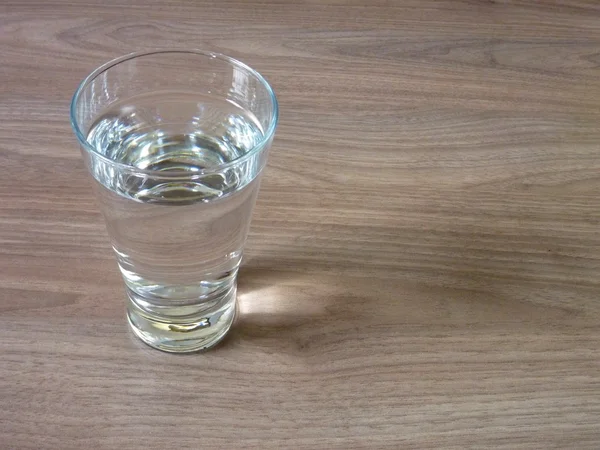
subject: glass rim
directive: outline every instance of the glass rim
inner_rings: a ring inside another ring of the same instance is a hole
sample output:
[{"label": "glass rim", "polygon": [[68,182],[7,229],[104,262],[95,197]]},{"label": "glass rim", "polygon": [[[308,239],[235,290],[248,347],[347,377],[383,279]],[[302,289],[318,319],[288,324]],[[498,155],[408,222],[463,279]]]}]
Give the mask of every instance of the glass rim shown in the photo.
[{"label": "glass rim", "polygon": [[[113,59],[99,66],[88,75],[80,82],[73,95],[70,105],[70,123],[79,144],[87,151],[104,162],[120,169],[146,175],[155,178],[176,178],[191,179],[208,174],[213,174],[234,166],[241,164],[262,150],[273,136],[278,123],[279,113],[278,102],[274,91],[266,79],[256,70],[239,60],[221,53],[196,49],[162,49],[133,52]],[[178,174],[173,172],[169,173],[163,173],[151,170],[139,168],[133,165],[116,161],[98,152],[87,140],[82,131],[76,118],[77,103],[85,87],[100,75],[118,64],[140,57],[161,54],[164,53],[184,53],[214,58],[249,72],[254,77],[265,87],[272,104],[272,112],[269,125],[258,143],[247,152],[236,158],[214,167],[201,169],[192,173]]]}]

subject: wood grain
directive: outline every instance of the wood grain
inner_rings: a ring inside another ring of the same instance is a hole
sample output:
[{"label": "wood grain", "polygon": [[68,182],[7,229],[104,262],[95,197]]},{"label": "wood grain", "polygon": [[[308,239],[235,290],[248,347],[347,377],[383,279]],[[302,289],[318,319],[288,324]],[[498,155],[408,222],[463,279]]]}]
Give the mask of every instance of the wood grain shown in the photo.
[{"label": "wood grain", "polygon": [[[600,441],[600,7],[596,1],[436,1],[334,0],[89,2],[4,0],[0,6],[0,244],[0,449],[160,449],[164,448],[349,449],[375,448],[438,449],[599,449]],[[209,353],[184,356],[168,355],[143,346],[125,328],[122,285],[68,120],[68,102],[78,82],[99,63],[132,50],[177,46],[207,48],[240,57],[265,74],[279,94],[281,121],[255,214],[240,283],[240,319],[227,341]]]}]

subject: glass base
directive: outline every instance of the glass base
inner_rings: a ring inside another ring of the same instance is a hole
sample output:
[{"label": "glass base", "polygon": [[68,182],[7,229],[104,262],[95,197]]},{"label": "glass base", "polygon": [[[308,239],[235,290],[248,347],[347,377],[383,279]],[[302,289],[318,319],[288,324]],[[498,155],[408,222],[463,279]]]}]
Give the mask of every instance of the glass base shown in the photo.
[{"label": "glass base", "polygon": [[214,346],[223,339],[231,327],[236,316],[236,286],[235,284],[218,298],[207,303],[207,308],[193,314],[181,315],[158,315],[143,308],[128,294],[127,317],[132,330],[145,343],[157,349],[168,352],[181,353],[200,351]]}]

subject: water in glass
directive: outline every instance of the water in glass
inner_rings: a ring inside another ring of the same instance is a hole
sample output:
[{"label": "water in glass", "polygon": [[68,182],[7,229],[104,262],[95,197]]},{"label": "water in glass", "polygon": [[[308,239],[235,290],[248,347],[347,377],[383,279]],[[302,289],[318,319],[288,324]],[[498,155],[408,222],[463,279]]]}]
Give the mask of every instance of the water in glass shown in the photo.
[{"label": "water in glass", "polygon": [[200,347],[209,345],[227,332],[235,312],[235,278],[240,262],[252,210],[258,190],[260,165],[250,158],[243,164],[226,164],[231,161],[244,161],[244,156],[262,140],[263,132],[258,120],[229,100],[219,101],[193,93],[164,91],[112,103],[90,127],[86,141],[108,159],[160,176],[152,177],[104,163],[100,157],[90,163],[102,209],[128,293],[128,316],[134,330],[145,340],[152,339],[153,344],[161,349],[161,333],[169,336],[169,350],[177,351],[172,332],[181,331],[180,346],[196,341]]}]

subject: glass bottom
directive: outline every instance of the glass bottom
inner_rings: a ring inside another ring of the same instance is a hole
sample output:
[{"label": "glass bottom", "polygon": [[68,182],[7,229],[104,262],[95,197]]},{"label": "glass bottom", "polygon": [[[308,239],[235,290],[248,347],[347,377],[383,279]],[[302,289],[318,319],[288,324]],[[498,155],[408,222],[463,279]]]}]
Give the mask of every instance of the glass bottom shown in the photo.
[{"label": "glass bottom", "polygon": [[202,309],[202,304],[196,306],[194,314],[178,315],[159,315],[140,306],[132,292],[128,292],[127,315],[128,321],[133,332],[144,342],[152,347],[166,352],[183,353],[205,350],[214,346],[223,339],[231,327],[236,316],[236,283],[218,297],[206,303],[206,309]]}]

